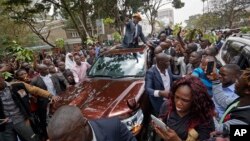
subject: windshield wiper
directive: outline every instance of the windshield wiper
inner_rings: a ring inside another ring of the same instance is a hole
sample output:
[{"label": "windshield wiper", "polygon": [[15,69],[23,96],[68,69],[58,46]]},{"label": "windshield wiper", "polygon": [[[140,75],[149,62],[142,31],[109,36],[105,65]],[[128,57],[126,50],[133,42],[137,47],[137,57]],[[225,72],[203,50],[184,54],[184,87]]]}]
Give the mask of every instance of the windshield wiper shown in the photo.
[{"label": "windshield wiper", "polygon": [[114,76],[111,78],[120,78],[133,77],[137,78],[140,77],[145,77],[142,75],[124,75],[122,76]]},{"label": "windshield wiper", "polygon": [[106,75],[89,75],[87,76],[91,78],[96,77],[105,77],[112,78],[112,76]]}]

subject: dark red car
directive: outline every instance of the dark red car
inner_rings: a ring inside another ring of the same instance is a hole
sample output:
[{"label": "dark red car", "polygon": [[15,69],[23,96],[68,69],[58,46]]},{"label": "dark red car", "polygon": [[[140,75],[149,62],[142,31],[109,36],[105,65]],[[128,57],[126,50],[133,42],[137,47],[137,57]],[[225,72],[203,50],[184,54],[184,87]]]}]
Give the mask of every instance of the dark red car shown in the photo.
[{"label": "dark red car", "polygon": [[123,123],[125,123],[129,130],[131,130],[134,135],[137,135],[141,130],[146,116],[145,114],[150,110],[148,109],[149,103],[148,99],[144,91],[144,79],[146,71],[150,66],[151,62],[151,57],[150,53],[151,51],[147,48],[117,48],[109,51],[101,55],[92,66],[88,73],[89,80],[80,84],[79,86],[71,88],[61,95],[63,97],[63,101],[60,102],[53,105],[53,109],[57,109],[59,106],[67,104],[77,105],[81,109],[84,116],[90,119],[94,119],[110,117],[119,117]]}]

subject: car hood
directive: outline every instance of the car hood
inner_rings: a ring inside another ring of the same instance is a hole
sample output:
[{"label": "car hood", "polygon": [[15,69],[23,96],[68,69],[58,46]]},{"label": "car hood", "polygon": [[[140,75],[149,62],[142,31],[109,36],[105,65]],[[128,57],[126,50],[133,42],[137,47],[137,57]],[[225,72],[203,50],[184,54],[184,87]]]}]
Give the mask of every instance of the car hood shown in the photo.
[{"label": "car hood", "polygon": [[119,116],[125,114],[130,111],[127,105],[127,100],[135,98],[136,101],[138,101],[144,91],[144,80],[140,79],[121,79],[117,80],[111,79],[92,79],[87,82],[83,82],[77,87],[71,88],[61,95],[63,97],[63,101],[61,101],[55,104],[54,107],[56,109],[61,106],[66,104],[78,106],[82,111],[85,117],[89,119],[95,119],[103,117],[108,117]]}]

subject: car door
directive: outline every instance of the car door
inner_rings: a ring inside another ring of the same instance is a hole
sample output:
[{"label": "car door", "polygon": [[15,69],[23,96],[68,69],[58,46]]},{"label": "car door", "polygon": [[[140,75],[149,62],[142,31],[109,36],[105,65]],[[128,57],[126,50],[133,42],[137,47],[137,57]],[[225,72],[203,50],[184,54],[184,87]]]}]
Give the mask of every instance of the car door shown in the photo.
[{"label": "car door", "polygon": [[237,41],[231,41],[233,40],[229,41],[228,41],[225,46],[225,47],[222,48],[222,53],[221,55],[222,59],[225,63],[226,64],[233,63],[237,64],[241,55],[242,50],[246,45],[242,43]]},{"label": "car door", "polygon": [[245,69],[250,67],[250,46],[245,46],[242,50],[240,57],[237,63],[240,67],[242,70],[246,70]]}]

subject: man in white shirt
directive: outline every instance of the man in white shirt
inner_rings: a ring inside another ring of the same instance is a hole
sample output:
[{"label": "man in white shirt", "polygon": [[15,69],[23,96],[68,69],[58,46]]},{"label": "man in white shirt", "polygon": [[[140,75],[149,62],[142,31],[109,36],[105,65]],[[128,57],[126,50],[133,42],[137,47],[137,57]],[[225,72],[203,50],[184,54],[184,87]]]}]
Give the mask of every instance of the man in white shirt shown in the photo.
[{"label": "man in white shirt", "polygon": [[170,56],[164,53],[160,53],[156,55],[156,65],[149,69],[146,74],[145,82],[145,86],[146,92],[149,96],[150,101],[153,107],[153,113],[156,115],[158,115],[162,104],[164,102],[164,98],[168,98],[169,92],[171,87],[173,76],[172,74],[169,66],[170,62]]},{"label": "man in white shirt", "polygon": [[[40,75],[32,79],[31,84],[44,90],[46,90],[50,92],[51,94],[55,96],[60,94],[62,91],[58,76],[54,75],[53,76],[49,75],[49,71],[47,66],[43,64],[38,65],[38,69],[40,73]],[[45,137],[47,137],[46,129],[46,125],[47,111],[49,100],[45,98],[39,97],[38,96],[37,103],[38,107],[37,114],[40,120],[40,125],[39,125],[43,130],[42,136]]]}]

